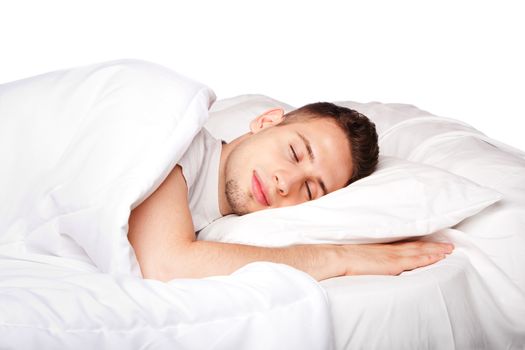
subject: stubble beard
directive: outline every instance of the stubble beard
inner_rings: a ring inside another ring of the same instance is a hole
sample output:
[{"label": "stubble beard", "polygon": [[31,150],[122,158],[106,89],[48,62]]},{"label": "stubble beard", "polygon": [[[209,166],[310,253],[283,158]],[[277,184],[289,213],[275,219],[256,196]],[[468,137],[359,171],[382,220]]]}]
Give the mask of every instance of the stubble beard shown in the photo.
[{"label": "stubble beard", "polygon": [[237,181],[233,179],[231,179],[226,182],[225,188],[226,198],[230,206],[233,213],[239,215],[244,215],[250,212],[247,207],[248,197],[241,189]]}]

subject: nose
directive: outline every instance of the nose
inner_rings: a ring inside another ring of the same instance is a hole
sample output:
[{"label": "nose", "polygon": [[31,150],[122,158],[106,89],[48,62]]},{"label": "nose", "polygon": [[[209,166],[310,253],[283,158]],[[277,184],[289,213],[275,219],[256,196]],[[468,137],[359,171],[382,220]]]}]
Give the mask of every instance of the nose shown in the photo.
[{"label": "nose", "polygon": [[300,185],[304,180],[304,175],[300,170],[296,168],[297,169],[285,169],[279,170],[275,172],[273,177],[278,191],[281,196],[287,196],[292,193],[294,189],[300,187]]}]

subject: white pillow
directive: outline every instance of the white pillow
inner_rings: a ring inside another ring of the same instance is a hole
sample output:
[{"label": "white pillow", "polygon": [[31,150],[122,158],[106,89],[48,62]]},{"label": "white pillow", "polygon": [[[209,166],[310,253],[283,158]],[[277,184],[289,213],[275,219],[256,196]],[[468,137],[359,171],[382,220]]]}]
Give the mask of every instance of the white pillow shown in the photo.
[{"label": "white pillow", "polygon": [[292,106],[263,95],[241,95],[226,99],[219,100],[212,105],[210,109],[210,116],[205,126],[215,137],[229,142],[232,140],[249,131],[249,127],[250,121],[267,110],[281,107],[286,113],[294,109]]},{"label": "white pillow", "polygon": [[437,168],[392,157],[380,157],[378,169],[375,173],[348,186],[318,199],[295,206],[260,211],[243,216],[227,216],[214,222],[199,233],[199,239],[264,246],[285,246],[295,244],[318,243],[369,243],[393,241],[409,237],[425,235],[452,226],[501,199],[501,195],[495,191],[478,185],[467,179]]}]

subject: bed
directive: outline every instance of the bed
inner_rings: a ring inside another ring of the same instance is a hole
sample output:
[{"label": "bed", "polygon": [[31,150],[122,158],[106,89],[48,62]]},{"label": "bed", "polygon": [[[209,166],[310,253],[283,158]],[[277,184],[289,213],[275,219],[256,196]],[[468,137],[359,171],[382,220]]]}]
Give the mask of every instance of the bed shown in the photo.
[{"label": "bed", "polygon": [[[156,64],[132,60],[122,60],[53,72],[0,86],[0,159],[6,170],[0,176],[1,203],[0,214],[0,347],[9,349],[42,348],[321,349],[454,349],[525,348],[525,167],[525,153],[492,139],[461,121],[436,116],[411,105],[336,101],[365,114],[377,124],[382,159],[377,174],[319,202],[286,210],[260,212],[256,215],[221,218],[200,232],[197,238],[271,246],[321,242],[344,243],[387,242],[410,237],[454,242],[456,250],[439,263],[395,276],[347,276],[316,282],[306,274],[285,265],[262,262],[247,265],[231,275],[200,279],[173,280],[167,283],[143,279],[126,236],[128,212],[158,186],[202,126],[227,142],[247,131],[248,121],[266,109],[279,107],[289,111],[293,107],[264,95],[246,95],[216,100],[213,90]],[[323,213],[318,221],[307,213]]]}]

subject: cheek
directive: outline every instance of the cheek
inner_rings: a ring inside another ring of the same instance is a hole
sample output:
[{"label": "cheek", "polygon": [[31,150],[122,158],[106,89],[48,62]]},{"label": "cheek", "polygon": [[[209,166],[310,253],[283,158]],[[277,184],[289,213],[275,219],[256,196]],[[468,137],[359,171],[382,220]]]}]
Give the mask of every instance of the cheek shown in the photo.
[{"label": "cheek", "polygon": [[260,169],[266,171],[270,170],[283,159],[283,154],[278,152],[278,147],[274,144],[254,143],[242,148],[239,148],[235,154],[232,153],[232,163],[239,169],[250,174],[255,169]]},{"label": "cheek", "polygon": [[[227,180],[234,180],[238,182],[240,187],[247,191],[251,191],[251,181],[254,169],[264,178],[265,182],[271,182],[272,174],[276,171],[290,165],[290,160],[286,158],[287,148],[281,144],[272,140],[272,142],[248,142],[237,147],[230,155],[227,162],[225,175]],[[296,203],[290,203],[289,205],[298,204]]]},{"label": "cheek", "polygon": [[230,155],[227,160],[225,168],[225,177],[226,181],[230,180],[234,180],[238,182],[241,187],[245,187],[246,185],[243,186],[247,180],[246,180],[251,172],[252,167],[250,154],[244,149],[240,148],[234,150]]}]

